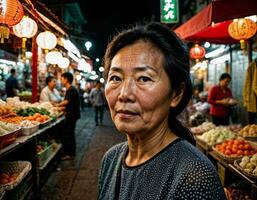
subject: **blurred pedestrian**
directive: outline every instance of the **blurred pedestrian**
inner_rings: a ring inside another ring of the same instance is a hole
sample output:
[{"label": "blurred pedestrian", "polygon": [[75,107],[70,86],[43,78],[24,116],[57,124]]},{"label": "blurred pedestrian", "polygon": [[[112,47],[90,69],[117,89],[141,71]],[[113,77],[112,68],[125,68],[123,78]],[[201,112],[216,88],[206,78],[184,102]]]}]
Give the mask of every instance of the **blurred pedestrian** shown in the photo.
[{"label": "blurred pedestrian", "polygon": [[105,101],[104,92],[102,88],[102,85],[100,81],[97,81],[95,88],[92,89],[90,93],[90,101],[93,107],[94,107],[95,113],[95,120],[96,126],[98,126],[100,120],[100,124],[101,126],[103,122],[104,104]]},{"label": "blurred pedestrian", "polygon": [[42,90],[40,96],[40,102],[45,102],[47,101],[52,103],[53,104],[59,103],[63,100],[62,99],[60,95],[60,94],[56,88],[56,81],[55,77],[54,77],[50,75],[46,79],[46,85]]},{"label": "blurred pedestrian", "polygon": [[80,103],[79,94],[77,90],[74,86],[72,86],[73,79],[73,75],[68,72],[66,72],[61,75],[61,81],[62,85],[66,88],[66,92],[64,100],[60,103],[58,105],[59,107],[64,108],[65,114],[65,118],[62,124],[61,140],[63,144],[63,151],[64,155],[62,156],[62,160],[68,160],[73,159],[76,154],[75,128],[77,120],[80,118]]},{"label": "blurred pedestrian", "polygon": [[13,67],[10,71],[11,75],[9,77],[6,81],[6,91],[7,97],[13,97],[17,95],[18,93],[18,89],[19,89],[18,85],[18,81],[16,77],[16,71]]},{"label": "blurred pedestrian", "polygon": [[212,120],[215,125],[229,125],[229,120],[231,112],[231,107],[235,105],[236,105],[237,102],[233,99],[232,93],[229,87],[229,83],[231,82],[231,77],[228,73],[224,73],[220,75],[219,82],[217,85],[213,86],[209,93],[208,97],[208,101],[211,105],[210,109],[210,113]]}]

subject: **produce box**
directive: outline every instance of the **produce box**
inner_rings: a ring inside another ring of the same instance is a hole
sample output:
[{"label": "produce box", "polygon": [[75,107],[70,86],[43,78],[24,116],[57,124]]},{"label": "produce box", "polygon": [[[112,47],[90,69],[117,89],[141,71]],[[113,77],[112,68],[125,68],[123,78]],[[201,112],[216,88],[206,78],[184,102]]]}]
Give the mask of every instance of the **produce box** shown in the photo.
[{"label": "produce box", "polygon": [[0,136],[0,149],[8,145],[9,145],[15,141],[19,134],[20,136],[21,132],[21,128],[20,128],[16,130]]},{"label": "produce box", "polygon": [[39,129],[41,129],[47,126],[51,123],[51,119],[48,120],[44,122],[39,124]]},{"label": "produce box", "polygon": [[31,163],[27,161],[15,161],[13,162],[1,162],[0,165],[0,188],[2,188],[5,190],[10,190],[17,186],[23,179],[28,173],[31,169]]},{"label": "produce box", "polygon": [[52,145],[50,145],[46,147],[45,148],[42,152],[37,153],[38,160],[39,164],[39,167],[42,167],[45,163],[52,153],[53,147],[52,149]]},{"label": "produce box", "polygon": [[31,135],[37,131],[38,131],[39,127],[39,124],[41,123],[37,123],[33,126],[29,127],[22,127],[22,135],[29,136],[27,135]]}]

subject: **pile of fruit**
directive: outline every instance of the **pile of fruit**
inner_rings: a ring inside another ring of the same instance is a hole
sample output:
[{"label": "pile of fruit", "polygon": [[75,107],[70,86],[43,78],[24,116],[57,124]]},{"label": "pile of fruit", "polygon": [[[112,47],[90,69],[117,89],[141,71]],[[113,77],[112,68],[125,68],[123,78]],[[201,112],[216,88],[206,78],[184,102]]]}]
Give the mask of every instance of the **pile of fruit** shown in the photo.
[{"label": "pile of fruit", "polygon": [[230,188],[225,189],[225,193],[227,197],[228,200],[253,200],[250,197],[250,196],[247,191],[239,189],[232,188],[228,187]]},{"label": "pile of fruit", "polygon": [[244,128],[239,131],[239,134],[244,137],[257,137],[257,125],[255,124],[251,124],[253,125],[246,125]]},{"label": "pile of fruit", "polygon": [[16,180],[16,179],[19,175],[19,173],[9,172],[3,173],[5,172],[1,172],[0,175],[0,184],[5,184],[10,183]]},{"label": "pile of fruit", "polygon": [[203,140],[205,142],[209,145],[211,146],[224,141],[228,139],[234,138],[235,136],[235,134],[231,131],[223,127],[216,127],[215,129],[211,129],[211,130],[204,133],[203,135],[199,136],[199,139]]},{"label": "pile of fruit", "polygon": [[216,144],[215,146],[215,150],[216,150],[220,153],[226,156],[233,157],[237,157],[254,155],[256,153],[256,149],[253,148],[249,142],[242,139],[230,139],[232,140],[227,140],[220,144]]},{"label": "pile of fruit", "polygon": [[2,122],[0,120],[0,136],[3,135],[7,134],[8,133],[12,132],[19,129],[19,126],[18,126],[14,124]]},{"label": "pile of fruit", "polygon": [[190,129],[192,133],[197,134],[201,134],[210,130],[216,127],[213,123],[209,122],[205,122],[200,125],[196,127],[194,127]]},{"label": "pile of fruit", "polygon": [[244,156],[241,160],[239,164],[240,167],[246,172],[255,176],[257,176],[257,154],[254,154],[254,155],[250,157],[248,156]]}]

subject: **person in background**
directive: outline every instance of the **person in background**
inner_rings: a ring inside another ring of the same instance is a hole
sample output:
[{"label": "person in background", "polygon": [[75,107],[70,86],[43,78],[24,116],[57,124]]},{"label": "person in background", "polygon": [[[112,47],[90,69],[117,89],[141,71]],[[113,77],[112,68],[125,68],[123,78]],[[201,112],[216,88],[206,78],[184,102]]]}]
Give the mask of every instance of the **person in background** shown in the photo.
[{"label": "person in background", "polygon": [[100,120],[100,124],[101,126],[103,122],[104,104],[105,101],[104,92],[102,88],[102,85],[100,81],[97,81],[96,84],[95,88],[92,89],[90,93],[90,101],[93,107],[94,107],[95,113],[95,120],[96,126],[98,126]]},{"label": "person in background", "polygon": [[57,89],[56,88],[56,79],[52,76],[48,76],[46,79],[46,87],[43,88],[40,95],[40,102],[45,102],[47,101],[52,103],[53,104],[61,103],[62,99]]},{"label": "person in background", "polygon": [[228,87],[231,81],[231,77],[228,73],[224,73],[220,75],[219,82],[217,85],[213,86],[209,93],[208,97],[208,101],[211,105],[210,109],[210,113],[213,123],[218,126],[219,125],[229,125],[230,110],[232,106],[236,105],[237,102],[233,99],[232,94],[232,93],[229,87]]},{"label": "person in background", "polygon": [[79,94],[77,90],[74,86],[72,86],[73,79],[73,75],[68,72],[66,72],[61,75],[61,81],[62,85],[66,88],[66,92],[64,100],[58,104],[56,105],[61,108],[65,111],[65,118],[62,124],[61,140],[63,144],[63,151],[64,155],[62,156],[62,160],[70,160],[75,158],[76,152],[75,130],[77,120],[80,118],[80,103]]},{"label": "person in background", "polygon": [[18,88],[19,90],[18,83],[16,76],[16,71],[13,67],[10,71],[11,75],[9,77],[6,81],[6,91],[7,97],[13,97],[17,95],[18,93]]},{"label": "person in background", "polygon": [[126,135],[127,142],[116,145],[107,151],[103,158],[99,175],[99,200],[114,200],[141,199],[154,200],[158,199],[173,200],[197,199],[226,200],[223,188],[220,182],[217,172],[209,159],[195,147],[195,141],[192,133],[177,120],[177,115],[184,110],[192,95],[192,86],[190,78],[190,69],[188,52],[186,46],[169,27],[159,23],[152,23],[142,26],[138,26],[124,31],[115,37],[108,45],[104,58],[104,64],[106,76],[105,94],[115,126],[121,132]]}]

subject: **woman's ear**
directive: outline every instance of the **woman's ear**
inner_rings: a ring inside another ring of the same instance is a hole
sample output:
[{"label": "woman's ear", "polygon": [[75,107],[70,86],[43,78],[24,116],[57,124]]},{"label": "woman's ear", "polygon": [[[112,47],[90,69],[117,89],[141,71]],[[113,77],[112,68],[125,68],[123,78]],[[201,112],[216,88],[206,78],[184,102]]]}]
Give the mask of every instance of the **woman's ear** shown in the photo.
[{"label": "woman's ear", "polygon": [[175,107],[178,105],[182,98],[185,90],[185,83],[183,82],[177,90],[173,92],[170,106],[174,108]]}]

